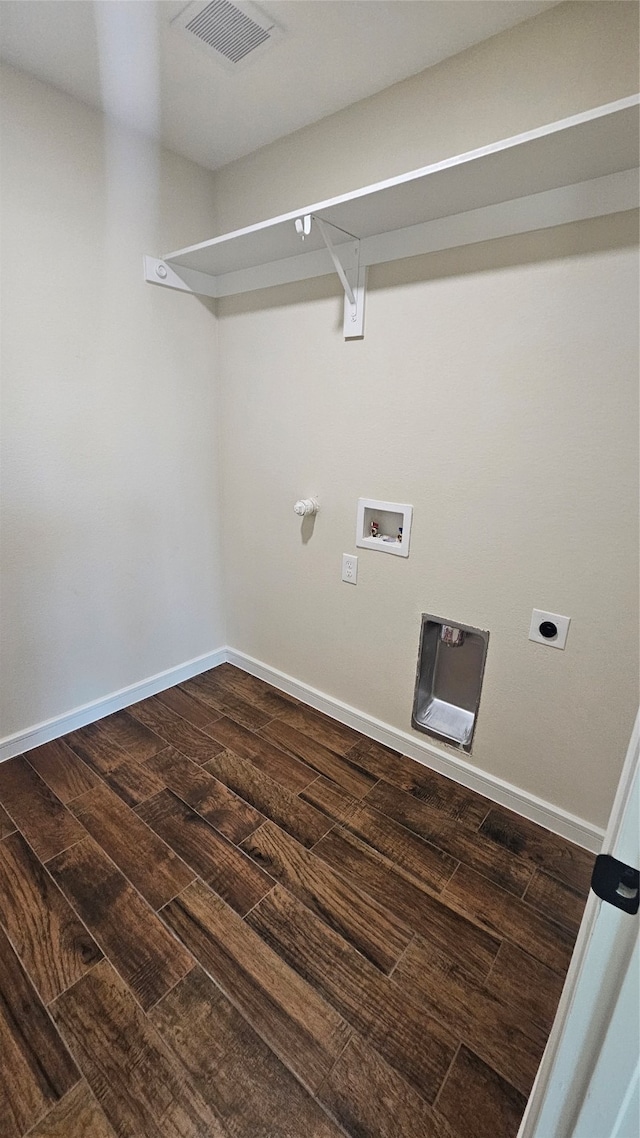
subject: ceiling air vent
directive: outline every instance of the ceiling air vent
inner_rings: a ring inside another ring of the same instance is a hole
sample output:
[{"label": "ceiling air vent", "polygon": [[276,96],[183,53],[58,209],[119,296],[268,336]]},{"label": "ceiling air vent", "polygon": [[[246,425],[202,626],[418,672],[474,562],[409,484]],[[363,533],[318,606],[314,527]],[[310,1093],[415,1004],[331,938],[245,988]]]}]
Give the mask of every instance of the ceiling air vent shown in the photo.
[{"label": "ceiling air vent", "polygon": [[171,22],[172,27],[186,35],[192,44],[206,50],[208,54],[229,69],[235,70],[238,66],[260,54],[282,35],[281,29],[264,13],[251,3],[241,0],[237,3],[232,3],[228,0],[212,0],[208,3],[197,0],[189,5]]}]

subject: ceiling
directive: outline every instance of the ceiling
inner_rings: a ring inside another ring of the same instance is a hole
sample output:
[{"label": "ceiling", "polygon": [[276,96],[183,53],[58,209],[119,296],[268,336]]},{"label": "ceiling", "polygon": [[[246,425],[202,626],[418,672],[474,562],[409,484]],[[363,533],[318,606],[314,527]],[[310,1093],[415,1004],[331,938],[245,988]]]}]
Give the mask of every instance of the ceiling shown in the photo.
[{"label": "ceiling", "polygon": [[554,5],[534,0],[271,0],[260,2],[259,9],[277,23],[285,34],[266,50],[231,71],[170,24],[185,7],[185,0],[3,0],[0,4],[0,54],[5,60],[148,135],[161,139],[166,146],[212,170],[424,69]]}]

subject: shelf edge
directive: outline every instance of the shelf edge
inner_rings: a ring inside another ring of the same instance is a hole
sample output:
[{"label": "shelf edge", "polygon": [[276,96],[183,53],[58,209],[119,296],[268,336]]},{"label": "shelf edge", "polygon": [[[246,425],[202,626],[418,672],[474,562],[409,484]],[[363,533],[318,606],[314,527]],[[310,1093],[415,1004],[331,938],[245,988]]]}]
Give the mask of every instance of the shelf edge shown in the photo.
[{"label": "shelf edge", "polygon": [[[446,217],[366,238],[361,241],[361,265],[367,266],[538,230],[637,208],[640,171],[635,168],[626,171]],[[333,269],[328,254],[323,249],[216,276],[174,265],[171,269],[197,292],[196,279],[208,282],[205,295],[223,297],[332,274]]]},{"label": "shelf edge", "polygon": [[582,112],[466,152],[333,198],[280,215],[166,254],[162,259],[167,261],[273,227],[310,213],[315,213],[365,197],[433,174],[514,148],[547,136],[609,115],[613,116],[623,111],[640,105],[640,92]]}]

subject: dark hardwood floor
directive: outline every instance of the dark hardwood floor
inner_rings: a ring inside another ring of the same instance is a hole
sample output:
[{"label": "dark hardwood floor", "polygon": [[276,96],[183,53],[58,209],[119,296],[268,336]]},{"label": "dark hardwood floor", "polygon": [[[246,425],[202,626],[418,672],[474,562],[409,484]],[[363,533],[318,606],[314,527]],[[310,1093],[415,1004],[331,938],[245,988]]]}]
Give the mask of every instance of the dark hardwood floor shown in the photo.
[{"label": "dark hardwood floor", "polygon": [[428,1138],[514,1138],[551,1026],[589,887],[593,857],[549,832],[335,722],[228,664],[0,765],[0,1138]]}]

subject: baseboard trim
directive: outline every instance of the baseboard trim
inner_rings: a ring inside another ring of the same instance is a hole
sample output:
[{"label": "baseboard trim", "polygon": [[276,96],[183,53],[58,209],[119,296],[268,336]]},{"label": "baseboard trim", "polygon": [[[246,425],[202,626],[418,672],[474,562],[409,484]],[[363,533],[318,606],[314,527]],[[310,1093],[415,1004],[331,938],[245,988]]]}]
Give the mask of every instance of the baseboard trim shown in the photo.
[{"label": "baseboard trim", "polygon": [[484,771],[430,743],[419,740],[409,733],[391,726],[235,649],[228,648],[225,656],[228,662],[258,677],[316,709],[373,739],[412,758],[422,764],[508,808],[591,852],[599,853],[604,836],[604,830],[496,776]]},{"label": "baseboard trim", "polygon": [[0,740],[0,762],[34,748],[122,709],[200,673],[228,662],[258,677],[336,720],[442,774],[594,853],[599,853],[604,836],[604,830],[443,750],[400,729],[395,728],[264,663],[232,648],[222,647],[34,726]]},{"label": "baseboard trim", "polygon": [[95,721],[186,680],[195,675],[213,668],[226,661],[228,651],[223,647],[217,650],[192,659],[182,664],[166,670],[27,729],[13,734],[0,740],[0,762],[34,748]]}]

